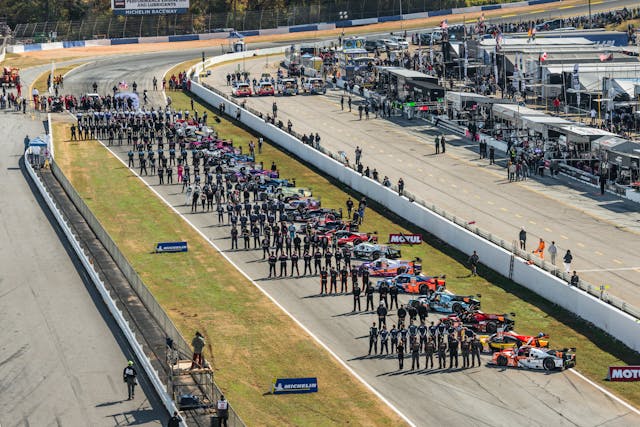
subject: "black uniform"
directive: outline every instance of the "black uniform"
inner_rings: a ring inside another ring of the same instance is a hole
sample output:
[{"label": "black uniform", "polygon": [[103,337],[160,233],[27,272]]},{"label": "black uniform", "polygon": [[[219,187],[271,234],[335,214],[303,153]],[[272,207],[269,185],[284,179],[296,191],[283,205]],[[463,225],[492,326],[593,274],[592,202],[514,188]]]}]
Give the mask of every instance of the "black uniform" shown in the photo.
[{"label": "black uniform", "polygon": [[269,267],[269,278],[277,276],[276,275],[276,265],[277,259],[276,257],[272,252],[268,259]]},{"label": "black uniform", "polygon": [[318,250],[317,249],[314,253],[314,274],[316,275],[318,274],[320,269],[321,269],[321,263],[322,255],[320,251]]},{"label": "black uniform", "polygon": [[353,288],[353,293],[354,305],[353,310],[355,313],[356,309],[356,305],[358,311],[361,311],[361,305],[360,300],[361,290],[357,283],[356,283],[354,287]]},{"label": "black uniform", "polygon": [[418,342],[414,340],[411,346],[412,366],[412,370],[416,369],[420,369],[419,362],[420,346]]},{"label": "black uniform", "polygon": [[288,256],[283,253],[282,252],[278,258],[280,262],[280,273],[279,277],[286,276],[287,274],[287,266]]},{"label": "black uniform", "polygon": [[446,369],[446,349],[447,349],[446,345],[444,341],[440,341],[438,345],[438,355],[439,369]]},{"label": "black uniform", "polygon": [[368,354],[371,355],[371,351],[373,348],[376,355],[377,353],[378,333],[378,329],[374,323],[372,327],[370,327],[369,336],[369,350]]},{"label": "black uniform", "polygon": [[348,293],[348,282],[349,272],[346,266],[346,265],[341,268],[340,272],[341,288],[341,293]]},{"label": "black uniform", "polygon": [[399,341],[398,345],[397,346],[397,354],[399,366],[399,370],[403,370],[404,354],[404,345],[402,341]]},{"label": "black uniform", "polygon": [[398,308],[398,299],[397,301],[398,294],[398,290],[396,286],[393,286],[389,288],[390,303],[389,309],[393,309],[394,304],[395,302],[395,307]]},{"label": "black uniform", "polygon": [[387,297],[389,289],[389,287],[385,281],[380,285],[379,292],[379,298],[380,302],[384,302],[385,307],[388,307],[388,301]]},{"label": "black uniform", "polygon": [[300,275],[298,263],[299,259],[299,256],[297,252],[293,252],[290,257],[291,261],[291,276],[293,276],[294,272],[294,268],[298,277]]},{"label": "black uniform", "polygon": [[453,365],[455,360],[455,368],[458,368],[458,351],[459,345],[458,341],[455,337],[451,336],[450,337],[448,342],[449,358],[449,366],[451,370],[454,366]]},{"label": "black uniform", "polygon": [[320,271],[321,283],[321,289],[320,293],[321,295],[327,293],[327,284],[328,274],[325,268]]},{"label": "black uniform", "polygon": [[127,384],[128,396],[128,400],[134,399],[135,395],[135,387],[137,384],[137,373],[135,369],[132,365],[128,365],[130,366],[125,367],[123,371],[123,381]]},{"label": "black uniform", "polygon": [[[231,249],[238,249],[238,231],[236,227],[231,228]],[[196,193],[194,191],[194,199],[198,200],[197,199]]]},{"label": "black uniform", "polygon": [[331,266],[330,273],[330,286],[329,293],[337,293],[337,279],[338,273],[336,269],[332,267]]},{"label": "black uniform", "polygon": [[397,328],[396,328],[394,324],[393,326],[389,333],[390,334],[391,346],[391,353],[393,353],[398,343],[398,336],[399,332]]},{"label": "black uniform", "polygon": [[381,329],[380,332],[380,345],[381,343],[380,350],[380,354],[382,354],[384,350],[388,355],[389,353],[388,343],[389,339],[389,332],[386,328]]},{"label": "black uniform", "polygon": [[478,363],[478,366],[480,366],[480,355],[483,345],[477,338],[472,341],[471,346],[471,366],[474,368],[475,364],[476,359]]},{"label": "black uniform", "polygon": [[379,325],[383,325],[386,326],[386,323],[387,309],[385,305],[381,303],[378,307],[376,311],[379,321]]},{"label": "black uniform", "polygon": [[371,308],[371,310],[374,310],[373,293],[374,295],[375,290],[372,285],[369,282],[365,290],[366,296],[366,307],[365,311],[369,311],[369,305]]},{"label": "black uniform", "polygon": [[461,352],[463,360],[463,368],[468,368],[470,364],[469,355],[470,357],[470,345],[469,341],[465,339],[461,342],[460,347]]},{"label": "black uniform", "polygon": [[433,339],[429,339],[425,345],[425,368],[428,369],[429,365],[432,369],[434,366],[433,355],[436,349],[435,342]]},{"label": "black uniform", "polygon": [[303,256],[304,264],[304,271],[303,275],[306,276],[308,271],[309,275],[310,274],[312,273],[311,264],[312,255],[307,251],[306,250]]}]

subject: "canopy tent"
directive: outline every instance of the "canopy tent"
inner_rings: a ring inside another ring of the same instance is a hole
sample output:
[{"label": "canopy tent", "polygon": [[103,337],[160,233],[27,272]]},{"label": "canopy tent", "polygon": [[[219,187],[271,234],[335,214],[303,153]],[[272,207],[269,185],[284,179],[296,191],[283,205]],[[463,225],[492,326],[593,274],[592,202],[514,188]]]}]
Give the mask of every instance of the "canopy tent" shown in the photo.
[{"label": "canopy tent", "polygon": [[533,130],[541,134],[546,138],[548,138],[550,127],[554,125],[557,127],[559,125],[570,125],[572,122],[558,117],[545,115],[537,115],[535,116],[522,116],[521,118],[523,127],[530,130]]},{"label": "canopy tent", "polygon": [[599,149],[606,150],[611,150],[630,141],[623,138],[616,136],[605,136],[600,138],[599,138],[592,142],[592,149],[595,150]]},{"label": "canopy tent", "polygon": [[35,137],[29,141],[29,147],[47,147],[48,145],[49,144],[40,137]]},{"label": "canopy tent", "polygon": [[545,114],[543,111],[531,109],[531,108],[520,106],[517,104],[494,104],[492,107],[492,111],[494,115],[494,118],[512,121],[524,116],[544,116]]}]

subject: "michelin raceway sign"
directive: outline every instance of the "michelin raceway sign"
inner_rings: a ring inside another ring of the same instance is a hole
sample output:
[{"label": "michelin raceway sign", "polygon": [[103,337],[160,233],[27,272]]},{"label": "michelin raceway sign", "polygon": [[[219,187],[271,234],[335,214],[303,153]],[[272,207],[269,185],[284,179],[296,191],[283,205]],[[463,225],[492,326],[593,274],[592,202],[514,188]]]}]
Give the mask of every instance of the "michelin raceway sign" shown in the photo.
[{"label": "michelin raceway sign", "polygon": [[399,233],[397,234],[389,234],[389,244],[422,244],[422,234],[407,234]]},{"label": "michelin raceway sign", "polygon": [[621,367],[609,367],[608,380],[618,382],[625,382],[640,381],[640,366],[623,366]]},{"label": "michelin raceway sign", "polygon": [[111,7],[115,15],[147,15],[170,14],[180,14],[188,12],[189,6],[189,0],[111,0]]},{"label": "michelin raceway sign", "polygon": [[155,251],[157,253],[163,253],[184,252],[188,252],[188,247],[187,242],[161,242],[157,243]]},{"label": "michelin raceway sign", "polygon": [[317,378],[278,378],[274,380],[272,388],[272,393],[275,394],[308,393],[318,392]]}]

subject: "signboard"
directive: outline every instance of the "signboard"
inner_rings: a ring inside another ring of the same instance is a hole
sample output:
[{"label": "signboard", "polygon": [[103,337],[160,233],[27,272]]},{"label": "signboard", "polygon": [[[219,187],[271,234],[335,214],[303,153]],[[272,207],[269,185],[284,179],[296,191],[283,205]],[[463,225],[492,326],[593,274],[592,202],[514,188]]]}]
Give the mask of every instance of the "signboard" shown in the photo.
[{"label": "signboard", "polygon": [[640,366],[624,366],[620,367],[609,367],[608,380],[610,381],[623,382],[627,382],[640,381]]},{"label": "signboard", "polygon": [[189,6],[189,0],[111,0],[111,7],[115,15],[147,15],[170,14],[180,14],[188,12]]},{"label": "signboard", "polygon": [[396,234],[389,234],[389,244],[421,244],[423,240],[421,234],[407,234],[400,233]]},{"label": "signboard", "polygon": [[279,378],[274,380],[272,390],[273,394],[307,393],[318,392],[317,378]]},{"label": "signboard", "polygon": [[158,253],[187,252],[188,248],[187,242],[161,242],[157,243],[155,251]]}]

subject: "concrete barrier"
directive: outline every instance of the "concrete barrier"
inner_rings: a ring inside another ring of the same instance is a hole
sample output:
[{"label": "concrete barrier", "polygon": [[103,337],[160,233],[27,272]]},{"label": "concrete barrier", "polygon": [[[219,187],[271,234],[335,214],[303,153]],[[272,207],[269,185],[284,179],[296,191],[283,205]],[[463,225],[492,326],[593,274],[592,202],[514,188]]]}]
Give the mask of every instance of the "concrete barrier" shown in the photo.
[{"label": "concrete barrier", "polygon": [[[635,318],[617,308],[598,299],[581,289],[568,287],[566,281],[547,272],[535,264],[531,265],[524,259],[516,257],[527,254],[513,253],[505,249],[509,244],[494,239],[491,235],[481,235],[480,231],[462,223],[454,217],[447,217],[434,206],[427,208],[428,204],[420,200],[411,201],[377,182],[365,177],[329,156],[301,142],[293,136],[237,105],[230,99],[196,82],[191,82],[191,92],[213,107],[224,103],[226,113],[233,117],[240,111],[240,122],[270,141],[370,199],[375,201],[399,216],[434,235],[464,253],[469,254],[476,250],[480,255],[482,264],[506,277],[512,277],[515,282],[588,321],[621,341],[636,351],[640,351],[640,325]],[[211,65],[232,59],[228,54],[211,61]],[[492,139],[490,142],[498,147],[504,143]],[[514,258],[514,272],[510,275],[510,264]]]}]

